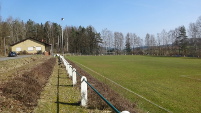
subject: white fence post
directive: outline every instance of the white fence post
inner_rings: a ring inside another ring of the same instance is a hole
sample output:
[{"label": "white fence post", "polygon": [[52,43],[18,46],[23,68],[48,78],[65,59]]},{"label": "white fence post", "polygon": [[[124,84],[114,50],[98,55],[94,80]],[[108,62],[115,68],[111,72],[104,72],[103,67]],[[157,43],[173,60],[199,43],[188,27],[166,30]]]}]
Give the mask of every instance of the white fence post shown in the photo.
[{"label": "white fence post", "polygon": [[87,105],[87,83],[84,81],[87,81],[87,78],[84,76],[82,76],[81,81],[81,106],[86,107]]},{"label": "white fence post", "polygon": [[66,70],[68,74],[68,67],[69,63],[67,61],[66,64]]},{"label": "white fence post", "polygon": [[72,65],[69,65],[68,71],[69,77],[69,78],[72,77]]},{"label": "white fence post", "polygon": [[69,74],[69,66],[70,64],[68,62],[67,67],[67,71],[68,69],[67,73]]},{"label": "white fence post", "polygon": [[73,68],[73,70],[72,74],[73,72],[72,76],[73,86],[76,85],[77,81],[76,76],[76,70],[77,69]]},{"label": "white fence post", "polygon": [[66,67],[66,62],[65,61],[63,62]]}]

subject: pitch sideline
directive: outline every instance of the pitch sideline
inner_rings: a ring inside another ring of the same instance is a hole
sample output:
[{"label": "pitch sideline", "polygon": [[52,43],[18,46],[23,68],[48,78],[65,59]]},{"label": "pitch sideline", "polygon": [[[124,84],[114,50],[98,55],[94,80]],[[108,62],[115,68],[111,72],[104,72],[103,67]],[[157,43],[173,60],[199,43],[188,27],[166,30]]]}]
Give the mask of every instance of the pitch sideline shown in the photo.
[{"label": "pitch sideline", "polygon": [[151,101],[139,94],[138,94],[135,92],[129,89],[124,87],[110,79],[97,72],[93,70],[88,67],[87,67],[82,64],[75,61],[73,61],[80,65],[95,73],[108,80],[120,87],[128,91],[129,92],[130,92],[145,100],[150,103],[160,108],[161,109],[165,110],[164,111],[172,113],[173,112],[169,110]]}]

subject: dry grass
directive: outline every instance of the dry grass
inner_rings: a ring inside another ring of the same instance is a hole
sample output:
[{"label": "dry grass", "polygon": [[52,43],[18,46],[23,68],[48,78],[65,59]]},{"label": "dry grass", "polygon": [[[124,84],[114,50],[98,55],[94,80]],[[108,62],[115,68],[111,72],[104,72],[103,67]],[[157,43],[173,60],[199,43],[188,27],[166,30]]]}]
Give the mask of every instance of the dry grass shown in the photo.
[{"label": "dry grass", "polygon": [[38,55],[36,56],[28,57],[19,59],[15,59],[3,61],[0,62],[0,85],[4,80],[4,82],[8,80],[13,78],[13,77],[21,75],[26,72],[30,71],[33,66],[35,66],[39,65],[51,57],[44,56],[42,55]]},{"label": "dry grass", "polygon": [[[56,112],[63,113],[108,113],[112,110],[91,90],[89,90],[89,103],[88,108],[84,108],[80,106],[80,89],[79,85],[72,87],[72,81],[67,75],[64,66],[60,65],[55,65],[53,68],[54,60],[46,57],[29,58],[21,59],[19,62],[14,60],[4,62],[5,67],[0,66],[7,69],[11,72],[2,72],[0,78],[1,83],[0,84],[0,112],[21,112],[50,113],[54,113]],[[114,97],[109,97],[110,101],[115,103],[118,99],[114,98],[120,95],[116,94],[105,85],[99,82],[95,79],[88,77],[90,81],[93,81],[93,85],[107,97],[107,95],[112,93]],[[128,104],[125,100],[123,103],[122,110]],[[82,75],[90,76],[82,70],[78,71],[84,74]],[[12,63],[14,64],[19,63],[18,67],[8,64]],[[50,75],[52,71],[52,75]]]},{"label": "dry grass", "polygon": [[[0,101],[1,99],[0,106],[0,111],[3,112],[32,112],[34,108],[37,104],[37,100],[39,97],[42,90],[48,79],[51,74],[53,67],[55,63],[55,59],[53,58],[49,59],[49,58],[44,61],[43,57],[43,63],[41,63],[39,59],[39,61],[37,61],[37,65],[33,65],[34,64],[36,64],[36,62],[29,65],[29,67],[28,71],[24,72],[23,74],[15,75],[12,76],[12,80],[11,78],[7,79],[7,81],[0,84]],[[32,64],[32,67],[30,67],[31,66]]]},{"label": "dry grass", "polygon": [[38,105],[34,111],[36,113],[58,113],[102,113],[104,112],[96,109],[87,109],[80,106],[80,92],[79,87],[73,87],[72,85],[72,81],[68,76],[64,67],[64,66],[55,65],[52,76],[50,77],[49,81],[41,94],[40,99],[38,102]]}]

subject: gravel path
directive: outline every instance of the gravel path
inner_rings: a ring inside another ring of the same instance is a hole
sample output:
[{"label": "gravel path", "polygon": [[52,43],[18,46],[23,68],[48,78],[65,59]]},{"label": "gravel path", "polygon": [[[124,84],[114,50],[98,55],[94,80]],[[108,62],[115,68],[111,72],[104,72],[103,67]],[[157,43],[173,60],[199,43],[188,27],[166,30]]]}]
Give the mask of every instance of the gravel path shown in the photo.
[{"label": "gravel path", "polygon": [[17,59],[26,57],[30,57],[34,55],[19,55],[16,57],[0,57],[0,61],[8,60],[13,59]]}]

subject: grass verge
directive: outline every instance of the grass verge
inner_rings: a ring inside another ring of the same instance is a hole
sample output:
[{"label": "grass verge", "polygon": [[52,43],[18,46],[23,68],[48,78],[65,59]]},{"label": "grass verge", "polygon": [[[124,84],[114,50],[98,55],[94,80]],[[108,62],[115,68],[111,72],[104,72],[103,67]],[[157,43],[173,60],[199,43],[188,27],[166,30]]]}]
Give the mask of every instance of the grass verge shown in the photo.
[{"label": "grass verge", "polygon": [[95,109],[87,109],[80,106],[80,92],[78,88],[72,86],[72,81],[68,76],[64,67],[65,66],[55,65],[52,75],[49,80],[49,81],[41,94],[40,99],[38,102],[38,106],[35,108],[34,112],[37,113],[101,113],[103,112]]}]

